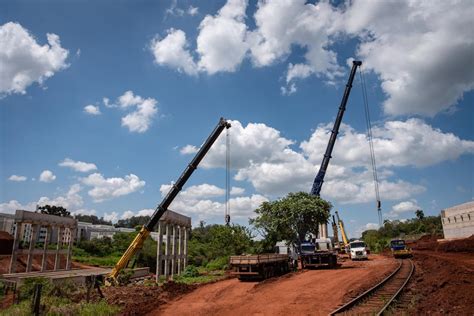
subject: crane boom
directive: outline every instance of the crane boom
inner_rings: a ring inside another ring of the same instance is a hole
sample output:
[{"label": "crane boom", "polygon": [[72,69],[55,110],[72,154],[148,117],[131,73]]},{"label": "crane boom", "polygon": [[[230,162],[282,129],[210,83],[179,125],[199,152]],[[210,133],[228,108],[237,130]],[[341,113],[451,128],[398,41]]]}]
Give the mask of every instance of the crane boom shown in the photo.
[{"label": "crane boom", "polygon": [[351,71],[339,109],[333,128],[331,134],[322,162],[317,175],[315,179],[311,190],[311,194],[314,195],[319,196],[324,180],[326,172],[331,156],[340,126],[346,107],[347,102],[349,97],[357,67],[362,65],[362,61],[353,61],[353,63]]},{"label": "crane boom", "polygon": [[334,244],[337,245],[339,244],[338,229],[338,227],[334,215],[332,217],[332,225],[334,237]]},{"label": "crane boom", "polygon": [[339,216],[338,211],[335,211],[339,226],[341,231],[341,235],[343,240],[344,245],[346,248],[349,244],[349,240],[346,234],[343,221],[341,220]]},{"label": "crane boom", "polygon": [[161,217],[167,210],[170,205],[199,164],[217,139],[223,130],[231,127],[231,124],[223,118],[220,118],[219,122],[197,153],[193,159],[188,165],[176,182],[173,184],[171,189],[162,201],[156,208],[148,223],[143,226],[141,230],[132,242],[119,260],[110,274],[109,277],[116,279],[121,270],[126,267],[131,258],[142,248],[144,242],[156,225]]}]

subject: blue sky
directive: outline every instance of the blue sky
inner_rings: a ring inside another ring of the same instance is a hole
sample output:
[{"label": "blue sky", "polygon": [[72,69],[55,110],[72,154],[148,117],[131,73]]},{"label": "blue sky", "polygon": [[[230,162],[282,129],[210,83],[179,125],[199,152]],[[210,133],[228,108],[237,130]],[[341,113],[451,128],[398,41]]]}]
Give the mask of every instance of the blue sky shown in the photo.
[{"label": "blue sky", "polygon": [[[454,4],[400,3],[356,1],[349,3],[289,1],[259,2],[233,1],[123,1],[117,2],[3,1],[0,7],[0,204],[2,213],[46,203],[62,204],[75,213],[95,214],[114,220],[151,212],[222,116],[231,120],[232,181],[231,217],[233,222],[247,224],[252,212],[262,201],[274,199],[296,190],[308,191],[319,166],[347,78],[351,57],[363,60],[373,124],[375,153],[378,160],[384,218],[395,219],[411,218],[415,209],[420,208],[430,215],[437,215],[442,208],[472,200],[473,195],[473,134],[474,40],[471,34],[473,6],[469,1]],[[373,185],[371,178],[360,82],[356,79],[322,193],[339,210],[352,237],[377,223]],[[208,223],[223,223],[225,172],[223,165],[225,150],[223,135],[195,173],[171,208],[193,217],[194,226],[200,218]],[[448,6],[451,14],[443,14],[443,6]]]}]

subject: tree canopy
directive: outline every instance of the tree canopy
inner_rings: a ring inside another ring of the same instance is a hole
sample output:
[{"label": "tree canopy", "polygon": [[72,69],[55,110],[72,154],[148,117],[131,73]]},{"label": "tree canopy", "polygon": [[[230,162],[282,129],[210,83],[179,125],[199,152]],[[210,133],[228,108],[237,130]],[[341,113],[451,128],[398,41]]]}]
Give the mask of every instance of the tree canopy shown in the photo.
[{"label": "tree canopy", "polygon": [[384,225],[377,230],[367,230],[362,233],[362,238],[369,246],[373,251],[379,251],[388,246],[389,242],[392,238],[403,238],[406,236],[413,237],[424,234],[435,235],[442,235],[442,225],[440,216],[424,216],[424,212],[418,209],[415,213],[415,218],[402,221],[398,220],[385,220]]},{"label": "tree canopy", "polygon": [[111,221],[107,221],[102,217],[100,217],[100,218],[94,215],[88,215],[78,214],[74,216],[78,221],[90,223],[95,224],[108,225],[112,225],[112,223]]},{"label": "tree canopy", "polygon": [[269,251],[276,241],[285,240],[295,245],[300,245],[306,238],[309,233],[313,234],[317,236],[320,223],[326,223],[329,217],[332,206],[330,202],[305,192],[299,192],[295,193],[290,193],[285,197],[275,201],[262,203],[256,211],[257,217],[249,221],[265,239],[265,243],[264,247]]},{"label": "tree canopy", "polygon": [[66,210],[67,209],[61,206],[49,205],[45,205],[43,206],[39,206],[38,209],[42,214],[46,214],[51,215],[66,217],[70,217],[70,212]]},{"label": "tree canopy", "polygon": [[202,221],[199,227],[194,228],[191,233],[189,244],[189,262],[197,266],[205,266],[210,264],[223,262],[223,265],[227,264],[229,255],[239,255],[245,253],[254,253],[254,243],[252,233],[247,227],[234,224],[230,226],[220,225],[208,225],[206,227]]},{"label": "tree canopy", "polygon": [[150,216],[135,216],[125,219],[121,219],[114,225],[117,227],[135,228],[137,226],[142,226],[146,224],[150,219]]}]

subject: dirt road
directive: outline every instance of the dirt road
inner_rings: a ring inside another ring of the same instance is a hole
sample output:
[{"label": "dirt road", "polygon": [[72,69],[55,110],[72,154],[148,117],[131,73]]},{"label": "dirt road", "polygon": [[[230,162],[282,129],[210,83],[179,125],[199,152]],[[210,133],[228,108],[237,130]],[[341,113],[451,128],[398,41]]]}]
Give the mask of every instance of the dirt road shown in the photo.
[{"label": "dirt road", "polygon": [[331,270],[322,269],[318,270],[306,270],[261,282],[241,282],[236,279],[231,279],[204,286],[165,305],[151,313],[150,315],[254,315],[304,315],[327,314],[344,301],[348,299],[349,295],[357,293],[374,284],[396,266],[396,261],[390,258],[372,255],[370,261],[355,262],[345,261],[339,269]]}]

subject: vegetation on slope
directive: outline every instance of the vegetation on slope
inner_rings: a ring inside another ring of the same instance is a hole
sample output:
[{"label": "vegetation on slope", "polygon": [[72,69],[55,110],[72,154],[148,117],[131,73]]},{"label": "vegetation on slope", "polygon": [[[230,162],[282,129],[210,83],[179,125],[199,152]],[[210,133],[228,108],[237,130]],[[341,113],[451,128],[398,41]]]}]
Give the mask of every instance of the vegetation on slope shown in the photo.
[{"label": "vegetation on slope", "polygon": [[429,216],[425,217],[422,210],[417,210],[415,213],[417,217],[403,221],[399,220],[385,220],[384,225],[377,230],[367,230],[362,233],[362,238],[368,245],[372,251],[379,252],[388,247],[391,239],[396,238],[414,238],[415,236],[426,235],[442,235],[442,225],[440,216]]}]

